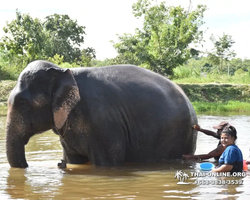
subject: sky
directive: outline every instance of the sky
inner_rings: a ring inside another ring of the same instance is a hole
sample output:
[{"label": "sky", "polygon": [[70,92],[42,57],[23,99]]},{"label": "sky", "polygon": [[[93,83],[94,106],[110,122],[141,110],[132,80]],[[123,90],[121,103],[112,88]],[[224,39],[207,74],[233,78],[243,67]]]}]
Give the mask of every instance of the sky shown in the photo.
[{"label": "sky", "polygon": [[[141,21],[135,18],[132,13],[132,4],[138,1],[136,0],[72,0],[68,1],[58,0],[44,0],[40,2],[27,0],[9,0],[1,2],[0,13],[0,37],[4,36],[3,35],[2,27],[6,26],[6,21],[11,21],[15,19],[15,13],[17,8],[23,15],[25,13],[30,14],[32,18],[38,18],[42,20],[48,15],[59,14],[67,14],[72,20],[77,20],[78,24],[86,27],[85,31],[87,35],[85,35],[85,42],[83,47],[93,47],[96,51],[97,59],[102,60],[106,58],[114,58],[117,54],[112,45],[111,40],[117,41],[117,34],[121,35],[124,33],[131,33],[133,34],[136,28],[140,28],[142,25]],[[237,58],[250,58],[250,53],[248,49],[250,45],[250,10],[248,0],[192,0],[192,8],[195,9],[198,4],[206,5],[208,9],[204,14],[204,20],[205,24],[200,29],[205,30],[203,48],[200,47],[202,51],[209,50],[213,47],[213,45],[209,38],[211,34],[220,37],[224,34],[231,35],[235,43],[233,46],[233,50],[235,50]],[[166,4],[170,6],[178,6],[180,5],[185,8],[188,8],[190,0],[165,0]]]}]

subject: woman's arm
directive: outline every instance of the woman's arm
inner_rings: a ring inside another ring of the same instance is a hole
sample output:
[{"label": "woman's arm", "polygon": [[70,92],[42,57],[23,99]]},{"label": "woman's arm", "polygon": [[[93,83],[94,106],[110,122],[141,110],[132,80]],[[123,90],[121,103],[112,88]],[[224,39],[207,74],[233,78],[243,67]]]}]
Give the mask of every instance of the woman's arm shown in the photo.
[{"label": "woman's arm", "polygon": [[222,165],[218,168],[214,168],[213,167],[212,172],[230,172],[232,170],[233,166],[233,165],[228,164],[224,164]]},{"label": "woman's arm", "polygon": [[205,133],[207,135],[213,136],[214,137],[218,139],[220,139],[220,135],[216,132],[211,131],[209,130],[203,129],[198,125],[194,125],[193,128],[198,131]]},{"label": "woman's arm", "polygon": [[182,154],[183,158],[188,159],[194,159],[199,160],[199,159],[203,160],[204,159],[208,159],[214,157],[220,156],[223,152],[225,149],[226,148],[221,145],[218,146],[218,147],[207,154],[191,155],[183,155]]}]

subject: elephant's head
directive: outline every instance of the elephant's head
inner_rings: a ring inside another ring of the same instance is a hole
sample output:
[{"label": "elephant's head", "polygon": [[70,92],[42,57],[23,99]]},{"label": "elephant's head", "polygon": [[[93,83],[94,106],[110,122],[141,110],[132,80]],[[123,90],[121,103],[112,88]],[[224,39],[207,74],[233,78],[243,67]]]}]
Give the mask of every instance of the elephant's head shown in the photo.
[{"label": "elephant's head", "polygon": [[15,167],[24,168],[28,166],[25,156],[25,149],[24,147],[28,142],[32,135],[43,132],[54,127],[58,129],[61,129],[66,121],[70,112],[75,106],[80,99],[79,91],[74,77],[69,69],[63,69],[49,62],[43,61],[34,61],[25,68],[20,75],[15,86],[10,95],[8,101],[8,109],[6,133],[6,148],[8,161],[11,167]]}]

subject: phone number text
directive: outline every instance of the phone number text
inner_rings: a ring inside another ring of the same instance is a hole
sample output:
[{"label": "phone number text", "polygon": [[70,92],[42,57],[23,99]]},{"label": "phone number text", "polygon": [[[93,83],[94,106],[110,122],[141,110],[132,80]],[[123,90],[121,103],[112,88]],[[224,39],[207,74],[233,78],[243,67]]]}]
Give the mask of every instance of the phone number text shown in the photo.
[{"label": "phone number text", "polygon": [[242,180],[196,180],[194,183],[198,185],[242,185],[244,181]]}]

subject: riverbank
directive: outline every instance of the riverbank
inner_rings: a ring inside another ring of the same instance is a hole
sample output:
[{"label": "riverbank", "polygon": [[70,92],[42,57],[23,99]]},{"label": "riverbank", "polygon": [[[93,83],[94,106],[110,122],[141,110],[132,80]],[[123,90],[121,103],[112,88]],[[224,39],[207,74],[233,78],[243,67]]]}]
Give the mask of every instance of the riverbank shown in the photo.
[{"label": "riverbank", "polygon": [[197,114],[213,114],[224,113],[222,114],[229,113],[238,113],[250,115],[250,84],[234,84],[212,83],[207,84],[178,84],[184,91],[189,98]]},{"label": "riverbank", "polygon": [[[209,114],[224,113],[229,112],[250,114],[250,84],[225,84],[211,83],[209,84],[178,84],[184,91],[192,103],[197,113],[200,114],[204,113]],[[16,81],[4,80],[6,81],[0,81],[0,115],[6,115],[7,111],[7,100],[9,95],[11,91],[15,85]]]},{"label": "riverbank", "polygon": [[184,91],[189,98],[191,102],[205,102],[226,103],[230,101],[249,102],[250,102],[250,84],[233,84],[213,83],[209,83],[207,84],[178,84]]}]

